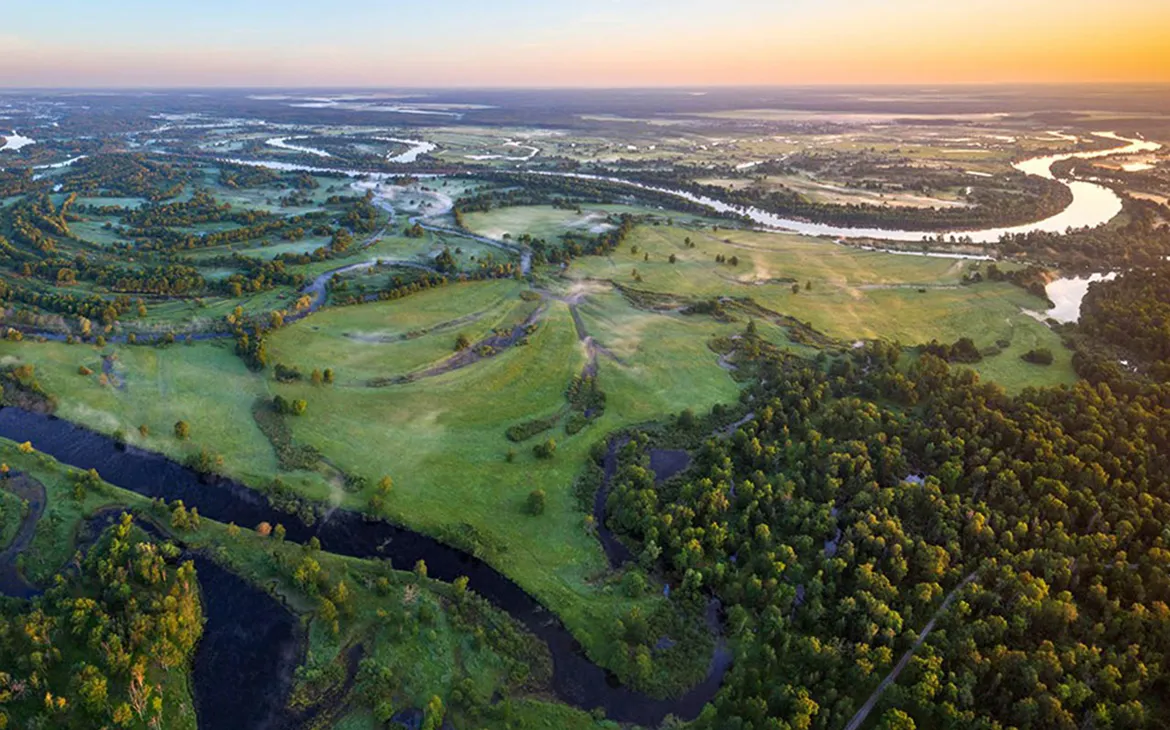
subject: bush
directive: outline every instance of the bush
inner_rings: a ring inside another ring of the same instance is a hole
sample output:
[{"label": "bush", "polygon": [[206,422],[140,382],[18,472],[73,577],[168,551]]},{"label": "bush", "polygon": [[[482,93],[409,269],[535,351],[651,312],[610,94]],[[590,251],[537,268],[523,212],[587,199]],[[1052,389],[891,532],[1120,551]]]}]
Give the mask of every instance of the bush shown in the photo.
[{"label": "bush", "polygon": [[540,489],[535,489],[530,492],[527,499],[527,508],[529,512],[534,515],[539,515],[544,513],[546,505],[546,493]]},{"label": "bush", "polygon": [[641,598],[646,592],[648,587],[645,575],[639,569],[630,569],[623,577],[621,584],[624,593],[630,598]]},{"label": "bush", "polygon": [[189,438],[190,426],[184,421],[180,420],[175,423],[174,428],[175,437],[181,440],[185,440]]},{"label": "bush", "polygon": [[574,412],[568,418],[565,425],[565,431],[567,435],[574,435],[580,431],[588,425],[589,421],[583,414]]},{"label": "bush", "polygon": [[548,417],[529,421],[509,427],[506,431],[506,437],[511,441],[519,443],[554,427],[560,419],[560,413]]},{"label": "bush", "polygon": [[1054,360],[1054,356],[1051,350],[1047,348],[1037,348],[1021,355],[1021,359],[1032,364],[1045,365],[1051,365]]},{"label": "bush", "polygon": [[274,372],[275,377],[278,381],[286,383],[302,380],[303,374],[296,368],[279,363],[275,365]]},{"label": "bush", "polygon": [[546,441],[535,445],[533,449],[534,456],[539,459],[551,459],[556,452],[556,441],[550,438]]}]

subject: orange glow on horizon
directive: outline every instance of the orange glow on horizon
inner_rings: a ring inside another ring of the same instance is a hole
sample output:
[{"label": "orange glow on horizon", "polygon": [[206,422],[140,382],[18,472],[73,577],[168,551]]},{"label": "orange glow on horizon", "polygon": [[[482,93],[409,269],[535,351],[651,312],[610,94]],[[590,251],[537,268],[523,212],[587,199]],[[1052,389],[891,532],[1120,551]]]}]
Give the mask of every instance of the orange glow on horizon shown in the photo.
[{"label": "orange glow on horizon", "polygon": [[845,84],[1078,83],[1170,83],[1170,2],[1157,2],[1138,14],[1111,13],[1102,6],[1098,16],[1031,8],[1009,17],[966,7],[936,7],[917,13],[889,13],[875,6],[805,24],[765,23],[728,33],[723,27],[701,32],[690,28],[656,33],[654,28],[619,28],[607,34],[560,29],[521,38],[476,37],[456,43],[426,34],[373,47],[326,38],[310,46],[258,44],[244,49],[220,44],[214,38],[194,49],[160,42],[133,47],[55,46],[0,34],[0,86],[74,85],[379,86],[640,86]]}]

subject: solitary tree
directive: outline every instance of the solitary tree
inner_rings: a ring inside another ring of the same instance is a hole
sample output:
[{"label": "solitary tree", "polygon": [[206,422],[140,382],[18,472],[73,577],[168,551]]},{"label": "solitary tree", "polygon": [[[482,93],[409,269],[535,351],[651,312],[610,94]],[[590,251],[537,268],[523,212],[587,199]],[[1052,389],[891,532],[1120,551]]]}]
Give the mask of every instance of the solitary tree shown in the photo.
[{"label": "solitary tree", "polygon": [[185,440],[189,438],[190,427],[185,421],[182,420],[175,422],[174,429],[175,436],[180,440]]}]

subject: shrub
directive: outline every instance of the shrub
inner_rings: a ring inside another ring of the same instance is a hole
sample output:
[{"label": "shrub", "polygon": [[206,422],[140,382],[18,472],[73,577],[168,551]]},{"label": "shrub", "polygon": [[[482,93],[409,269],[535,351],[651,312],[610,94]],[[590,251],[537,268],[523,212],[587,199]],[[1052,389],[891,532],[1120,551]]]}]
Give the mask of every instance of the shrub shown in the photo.
[{"label": "shrub", "polygon": [[519,443],[526,440],[544,431],[546,431],[554,427],[560,419],[560,413],[545,418],[535,419],[519,424],[513,425],[506,430],[506,437],[511,441]]},{"label": "shrub", "polygon": [[1045,365],[1051,365],[1054,360],[1054,356],[1051,350],[1047,348],[1036,348],[1021,355],[1021,359],[1032,364]]},{"label": "shrub", "polygon": [[544,513],[546,505],[546,493],[540,489],[534,489],[529,494],[527,500],[527,508],[530,514],[539,515]]},{"label": "shrub", "polygon": [[533,448],[534,456],[539,459],[551,459],[555,453],[556,449],[556,442],[551,437],[547,441],[536,444]]},{"label": "shrub", "polygon": [[287,366],[281,363],[275,364],[274,373],[275,377],[278,381],[286,383],[298,381],[302,379],[302,373],[295,367]]}]

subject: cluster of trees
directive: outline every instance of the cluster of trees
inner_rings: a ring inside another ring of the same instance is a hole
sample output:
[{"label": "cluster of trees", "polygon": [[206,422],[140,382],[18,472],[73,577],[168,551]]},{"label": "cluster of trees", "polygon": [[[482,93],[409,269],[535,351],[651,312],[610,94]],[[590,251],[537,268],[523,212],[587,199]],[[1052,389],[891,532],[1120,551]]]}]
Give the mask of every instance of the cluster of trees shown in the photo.
[{"label": "cluster of trees", "polygon": [[263,370],[268,364],[268,355],[263,328],[257,327],[250,332],[242,326],[238,326],[235,331],[235,352],[251,370],[258,371]]},{"label": "cluster of trees", "polygon": [[577,204],[567,202],[565,198],[550,191],[529,186],[511,187],[483,191],[456,199],[454,209],[460,217],[456,222],[462,226],[461,215],[468,212],[487,212],[496,208],[545,205],[553,205],[564,208],[577,209]]},{"label": "cluster of trees", "polygon": [[124,515],[119,523],[106,530],[84,559],[78,558],[78,571],[68,573],[33,603],[11,607],[0,618],[0,727],[109,728],[163,728],[176,717],[179,709],[166,703],[183,695],[191,658],[204,626],[193,563],[178,563],[179,551],[172,545],[152,542]]},{"label": "cluster of trees", "polygon": [[74,199],[71,194],[58,209],[48,196],[32,196],[17,202],[6,210],[4,216],[13,237],[12,242],[0,238],[0,260],[21,276],[38,278],[56,286],[66,286],[82,281],[89,281],[117,292],[136,292],[173,295],[181,295],[201,290],[205,283],[200,273],[193,267],[175,264],[149,265],[142,267],[127,267],[118,263],[78,254],[70,256],[59,253],[58,242],[80,243],[68,224],[77,217],[68,211]]},{"label": "cluster of trees", "polygon": [[17,169],[0,169],[0,197],[15,197],[45,190],[50,183],[46,180],[34,180],[31,168],[26,167]]},{"label": "cluster of trees", "polygon": [[228,259],[235,270],[232,274],[216,282],[216,290],[236,299],[246,293],[254,293],[280,287],[290,287],[298,290],[306,282],[304,273],[289,271],[283,259],[264,260],[233,253]]},{"label": "cluster of trees", "polygon": [[606,395],[598,383],[596,376],[590,373],[586,373],[580,376],[574,376],[566,392],[566,398],[570,407],[570,412],[565,428],[567,435],[574,435],[595,419],[600,418],[604,413],[606,405]]},{"label": "cluster of trees", "polygon": [[279,394],[273,397],[273,408],[278,414],[299,416],[304,414],[307,409],[307,402],[302,399],[286,399]]},{"label": "cluster of trees", "polygon": [[196,175],[197,171],[151,158],[143,154],[112,153],[108,154],[95,154],[74,163],[60,181],[70,191],[86,196],[127,197],[139,197],[154,201],[170,199],[178,196],[183,192],[185,184]]},{"label": "cluster of trees", "polygon": [[918,348],[920,352],[928,353],[947,362],[970,364],[979,362],[983,359],[983,355],[970,337],[962,337],[952,344],[939,343],[936,339]]},{"label": "cluster of trees", "polygon": [[65,292],[51,289],[47,290],[25,285],[0,277],[0,305],[17,308],[21,305],[34,310],[38,309],[74,317],[82,317],[108,325],[112,324],[124,314],[132,309],[133,304],[128,296],[124,295],[107,298],[94,294]]},{"label": "cluster of trees", "polygon": [[1027,390],[1014,397],[927,352],[906,368],[898,346],[872,342],[829,366],[780,353],[762,342],[749,363],[759,381],[743,395],[753,415],[731,437],[705,440],[686,479],[657,483],[648,475],[642,449],[626,455],[607,503],[610,525],[636,541],[642,562],[664,569],[681,597],[712,591],[722,600],[739,654],[722,691],[697,725],[704,729],[842,728],[951,593],[957,598],[878,707],[900,707],[900,727],[1157,727],[1164,714],[1170,679],[1170,384],[1117,371],[1098,373],[1072,387]]},{"label": "cluster of trees", "polygon": [[[1007,281],[1025,289],[1035,296],[1047,301],[1046,285],[1049,280],[1049,273],[1047,269],[1041,266],[1032,264],[1008,271],[1003,270],[996,263],[989,263],[986,270],[986,279],[993,282]],[[964,283],[980,283],[984,277],[978,270],[974,274],[964,275]]]},{"label": "cluster of trees", "polygon": [[619,216],[610,218],[613,229],[591,236],[574,232],[567,232],[561,235],[558,245],[524,234],[517,239],[518,243],[528,247],[532,253],[532,261],[534,265],[554,264],[567,264],[576,258],[588,255],[607,255],[623,245],[637,225],[645,220],[645,216],[640,216],[624,213]]},{"label": "cluster of trees", "polygon": [[251,165],[239,165],[227,163],[220,163],[218,182],[225,187],[236,189],[244,189],[270,186],[279,183],[281,179],[281,175],[275,171],[262,167]]},{"label": "cluster of trees", "polygon": [[367,193],[366,197],[356,200],[350,204],[340,218],[340,223],[355,233],[372,233],[378,229],[379,218],[382,214],[380,210],[370,202],[372,198],[372,191]]},{"label": "cluster of trees", "polygon": [[16,202],[4,210],[4,219],[13,243],[22,248],[6,247],[0,251],[6,258],[14,262],[35,260],[56,251],[56,238],[71,238],[69,207],[75,199],[74,194],[67,197],[60,207],[55,206],[47,194],[29,196]]}]

